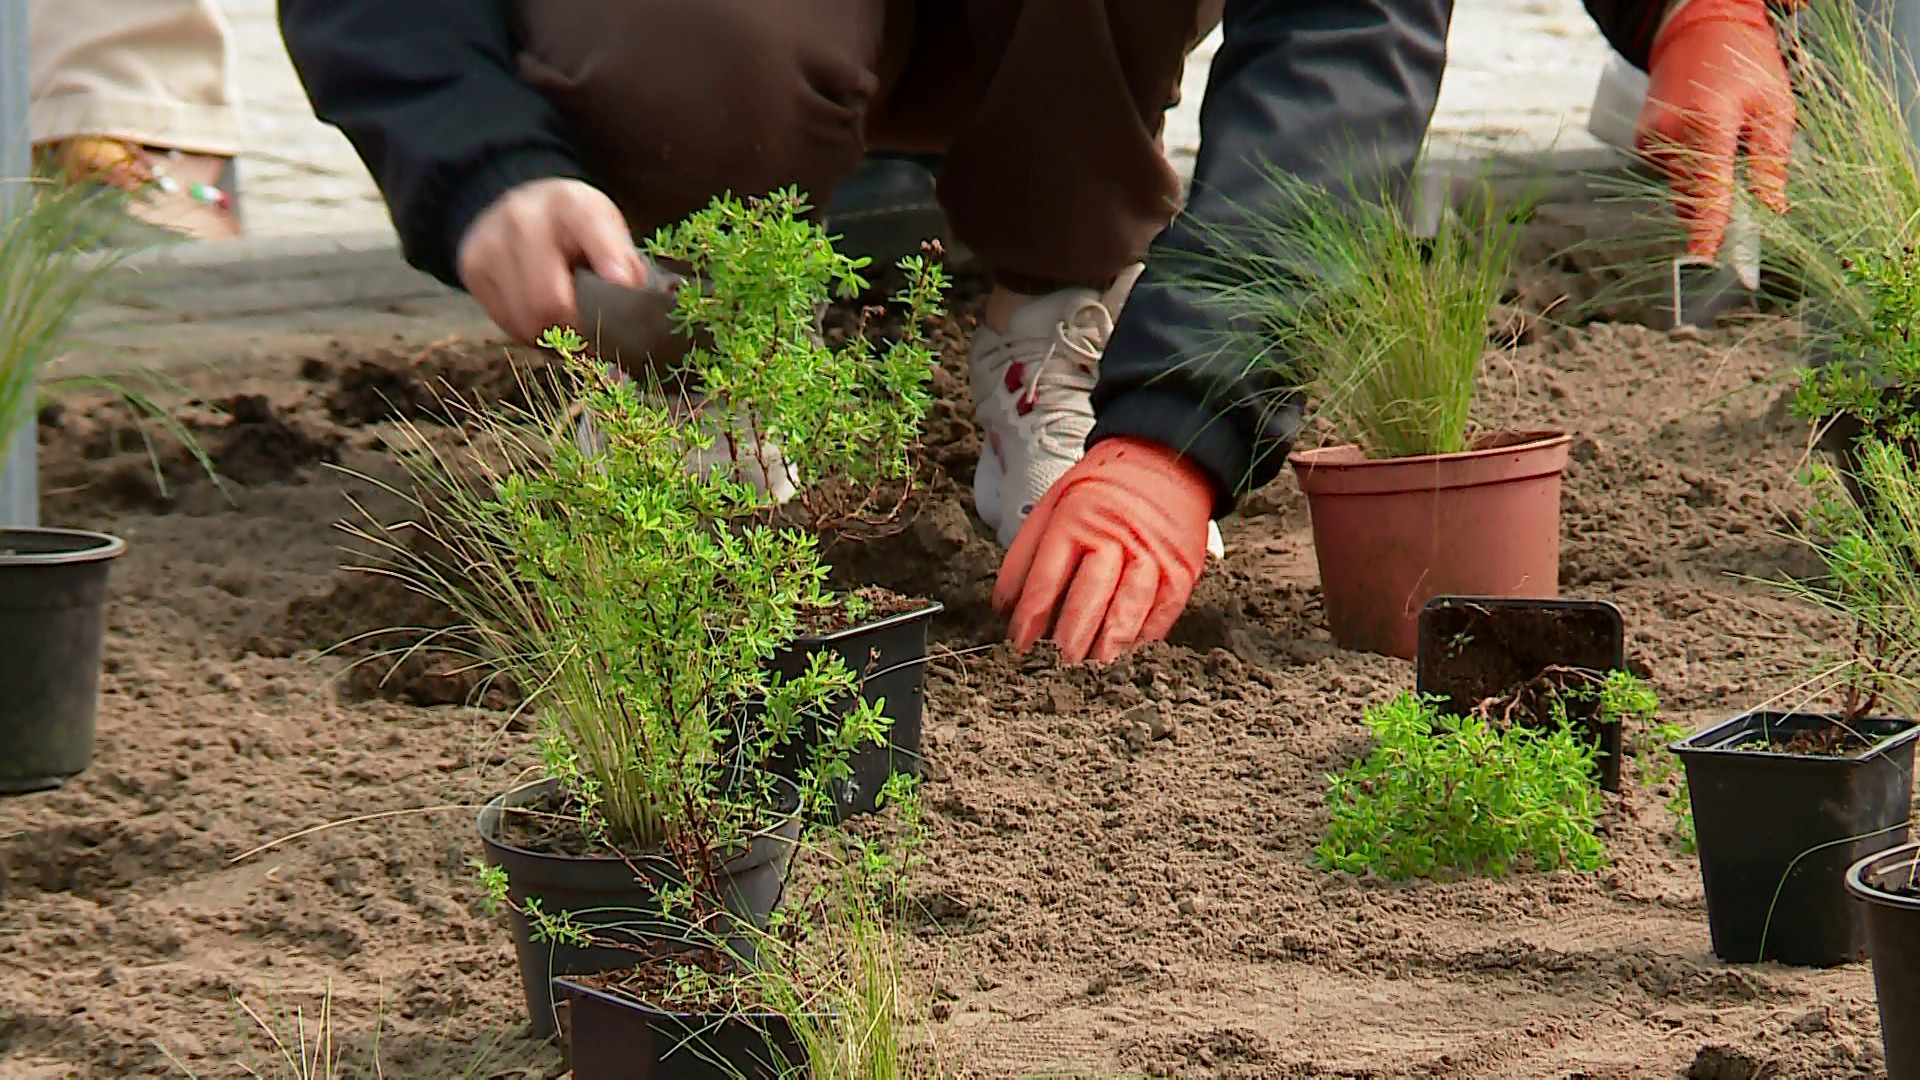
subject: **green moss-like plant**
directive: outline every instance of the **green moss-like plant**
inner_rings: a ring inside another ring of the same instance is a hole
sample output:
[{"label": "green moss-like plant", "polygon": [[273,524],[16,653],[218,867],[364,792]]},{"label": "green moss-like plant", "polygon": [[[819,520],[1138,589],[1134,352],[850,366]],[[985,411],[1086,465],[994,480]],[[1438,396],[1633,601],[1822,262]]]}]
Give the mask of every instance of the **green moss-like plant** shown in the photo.
[{"label": "green moss-like plant", "polygon": [[1593,775],[1595,749],[1574,732],[1561,728],[1543,732],[1519,724],[1500,730],[1482,717],[1442,717],[1433,699],[1407,694],[1366,712],[1365,721],[1377,740],[1374,751],[1343,774],[1329,778],[1330,827],[1313,854],[1321,868],[1357,873],[1372,872],[1389,879],[1458,874],[1500,876],[1520,868],[1594,870],[1606,864],[1606,852],[1595,831],[1601,796]]}]

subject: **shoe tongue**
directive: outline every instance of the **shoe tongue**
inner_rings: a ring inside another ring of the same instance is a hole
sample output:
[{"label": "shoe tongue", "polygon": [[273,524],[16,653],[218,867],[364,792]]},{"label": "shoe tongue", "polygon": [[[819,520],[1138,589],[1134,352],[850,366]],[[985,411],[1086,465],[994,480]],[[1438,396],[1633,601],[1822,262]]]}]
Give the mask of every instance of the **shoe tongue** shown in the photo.
[{"label": "shoe tongue", "polygon": [[1051,338],[1060,324],[1087,326],[1086,317],[1079,313],[1090,307],[1105,310],[1100,294],[1091,289],[1072,288],[1035,298],[1016,310],[1009,319],[1007,337],[1011,339]]}]

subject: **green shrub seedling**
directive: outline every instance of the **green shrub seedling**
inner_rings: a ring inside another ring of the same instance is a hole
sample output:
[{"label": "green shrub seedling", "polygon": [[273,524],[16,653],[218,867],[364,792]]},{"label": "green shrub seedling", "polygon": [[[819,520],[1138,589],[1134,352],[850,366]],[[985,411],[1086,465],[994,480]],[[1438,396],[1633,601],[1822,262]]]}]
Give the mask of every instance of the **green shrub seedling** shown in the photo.
[{"label": "green shrub seedling", "polygon": [[[907,475],[912,436],[926,405],[932,362],[923,327],[938,314],[944,273],[930,258],[903,259],[905,328],[883,349],[861,335],[832,349],[813,330],[825,302],[862,284],[792,192],[746,202],[724,198],[653,241],[656,254],[687,256],[703,287],[681,290],[676,318],[704,345],[689,352],[683,368],[641,385],[601,364],[572,330],[549,330],[542,342],[559,358],[555,368],[521,375],[527,406],[480,406],[443,395],[443,411],[459,421],[452,448],[403,423],[400,454],[412,481],[412,522],[349,528],[378,552],[373,571],[392,574],[453,610],[461,625],[433,634],[434,647],[459,649],[524,689],[540,723],[542,763],[566,796],[558,811],[596,851],[670,857],[685,883],[663,897],[668,912],[696,927],[724,918],[719,868],[730,854],[792,812],[824,810],[852,749],[885,736],[884,721],[870,702],[835,708],[857,690],[854,676],[836,655],[818,654],[797,678],[777,678],[763,662],[795,636],[801,611],[835,606],[814,534],[781,521],[773,499],[750,480],[747,448],[775,441],[807,490],[835,479],[866,485]],[[800,774],[798,801],[773,768],[779,750],[808,728],[820,736]],[[694,455],[726,441],[736,467],[695,467]],[[539,932],[568,941],[578,930],[540,912]],[[668,390],[668,385],[698,385],[698,395]]]}]

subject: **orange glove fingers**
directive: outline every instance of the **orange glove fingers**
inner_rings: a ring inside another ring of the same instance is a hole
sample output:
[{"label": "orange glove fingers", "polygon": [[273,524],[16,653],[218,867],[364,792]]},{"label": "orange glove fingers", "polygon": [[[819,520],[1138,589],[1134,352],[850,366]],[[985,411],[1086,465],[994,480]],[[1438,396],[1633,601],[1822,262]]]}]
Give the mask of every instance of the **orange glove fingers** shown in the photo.
[{"label": "orange glove fingers", "polygon": [[1006,620],[1014,649],[1022,651],[1051,634],[1069,664],[1093,657],[1109,661],[1136,642],[1164,634],[1176,619],[1206,559],[1206,531],[1214,495],[1203,473],[1172,450],[1140,439],[1120,438],[1100,442],[1049,491],[1023,525],[1005,559],[992,597],[995,610]]},{"label": "orange glove fingers", "polygon": [[1061,484],[1056,483],[1035,507],[1016,535],[1015,541],[1004,556],[991,601],[993,609],[1002,619],[1010,619],[1016,606],[1024,594],[1033,564],[1042,541],[1048,537],[1053,510],[1057,503]]},{"label": "orange glove fingers", "polygon": [[1737,154],[1744,149],[1749,159],[1750,187],[1755,197],[1777,212],[1786,209],[1785,189],[1794,122],[1791,84],[1762,0],[1689,0],[1658,33],[1650,57],[1648,99],[1640,115],[1637,142],[1643,154],[1667,175],[1676,203],[1676,213],[1687,229],[1690,255],[1716,256],[1731,215]]},{"label": "orange glove fingers", "polygon": [[1075,665],[1088,657],[1109,615],[1109,609],[1128,563],[1126,552],[1116,545],[1103,545],[1084,551],[1067,589],[1065,601],[1058,611],[1052,635],[1066,663]]},{"label": "orange glove fingers", "polygon": [[1161,574],[1156,563],[1136,559],[1128,563],[1113,591],[1092,655],[1099,662],[1111,662],[1142,640],[1144,630],[1152,614],[1161,589]]},{"label": "orange glove fingers", "polygon": [[1162,575],[1153,604],[1139,634],[1139,641],[1164,640],[1183,613],[1192,593],[1197,577],[1192,575],[1169,573]]},{"label": "orange glove fingers", "polygon": [[[1038,545],[1008,618],[1010,638],[1016,650],[1023,652],[1047,634],[1084,552],[1075,538],[1063,536],[1048,536]],[[1022,527],[1023,534],[1033,527],[1032,516]]]},{"label": "orange glove fingers", "polygon": [[1792,102],[1789,97],[1780,105],[1768,109],[1749,123],[1745,141],[1748,158],[1749,185],[1754,197],[1776,213],[1787,213],[1789,206],[1786,192],[1796,118]]}]

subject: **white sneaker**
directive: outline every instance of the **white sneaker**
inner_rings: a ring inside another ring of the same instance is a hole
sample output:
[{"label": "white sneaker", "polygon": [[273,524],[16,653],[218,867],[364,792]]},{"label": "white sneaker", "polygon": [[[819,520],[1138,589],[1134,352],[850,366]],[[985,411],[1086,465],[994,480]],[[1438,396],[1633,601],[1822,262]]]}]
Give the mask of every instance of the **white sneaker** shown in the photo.
[{"label": "white sneaker", "polygon": [[[1033,299],[1013,314],[1006,335],[979,325],[970,348],[970,381],[977,417],[985,430],[985,441],[973,484],[977,510],[1005,548],[1011,545],[1021,525],[1050,487],[1085,455],[1085,440],[1095,423],[1090,396],[1097,378],[1099,361],[1127,295],[1144,267],[1136,265],[1123,274],[1105,296],[1086,288],[1069,289]],[[1225,553],[1217,525],[1209,522],[1208,553],[1220,559]]]},{"label": "white sneaker", "polygon": [[[777,504],[785,504],[796,494],[799,481],[796,470],[785,459],[778,446],[769,440],[754,440],[749,425],[737,418],[733,425],[735,437],[731,445],[716,429],[717,425],[708,419],[704,427],[716,435],[709,448],[688,450],[686,469],[695,475],[706,475],[719,468],[737,468],[737,478]],[[593,424],[591,413],[583,413],[576,428],[576,441],[582,452],[591,457],[604,451],[604,440]],[[675,413],[689,415],[703,404],[699,398],[675,402]],[[624,373],[616,373],[621,379],[630,381]]]}]

